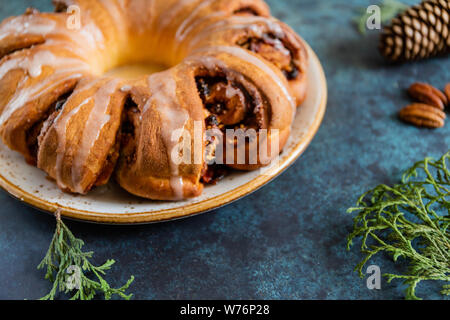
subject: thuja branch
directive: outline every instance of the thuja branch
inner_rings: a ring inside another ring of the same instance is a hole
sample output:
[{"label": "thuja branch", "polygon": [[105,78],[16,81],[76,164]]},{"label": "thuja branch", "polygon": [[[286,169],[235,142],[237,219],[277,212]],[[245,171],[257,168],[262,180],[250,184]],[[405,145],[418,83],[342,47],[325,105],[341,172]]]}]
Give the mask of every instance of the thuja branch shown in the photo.
[{"label": "thuja branch", "polygon": [[[110,259],[100,266],[93,265],[90,261],[94,252],[82,252],[84,242],[74,236],[67,226],[63,222],[59,213],[56,216],[57,223],[55,232],[49,248],[46,255],[38,267],[38,269],[46,268],[46,273],[45,278],[52,282],[52,287],[49,293],[41,299],[44,300],[54,300],[59,292],[63,292],[67,294],[73,294],[71,300],[91,300],[99,293],[103,293],[105,299],[109,300],[114,294],[126,300],[130,300],[133,294],[125,294],[126,291],[134,280],[133,276],[128,280],[126,284],[119,288],[112,288],[103,277],[116,261]],[[94,276],[92,280],[88,275]]]},{"label": "thuja branch", "polygon": [[450,220],[450,173],[449,168],[450,152],[437,161],[429,158],[417,163],[405,172],[401,183],[393,187],[381,185],[361,196],[356,206],[348,211],[358,213],[354,220],[354,229],[348,238],[348,250],[351,247],[355,238],[362,238],[361,250],[366,256],[356,268],[361,277],[365,277],[362,270],[366,263],[374,256],[381,252],[385,252],[391,255],[394,261],[402,258],[407,261],[408,267],[403,274],[384,274],[388,281],[401,280],[407,285],[405,295],[407,299],[419,299],[416,295],[416,288],[419,283],[426,280],[431,280],[448,282],[440,293],[444,295],[450,295],[450,234],[449,230]]}]

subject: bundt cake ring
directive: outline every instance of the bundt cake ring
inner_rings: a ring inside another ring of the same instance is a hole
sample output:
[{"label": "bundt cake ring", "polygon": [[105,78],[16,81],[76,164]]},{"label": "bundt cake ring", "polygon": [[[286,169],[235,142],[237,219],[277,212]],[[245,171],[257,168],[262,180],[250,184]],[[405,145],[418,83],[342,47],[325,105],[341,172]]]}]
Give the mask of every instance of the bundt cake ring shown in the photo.
[{"label": "bundt cake ring", "polygon": [[[297,107],[305,99],[308,58],[307,49],[301,38],[285,24],[271,17],[268,6],[259,0],[56,0],[54,13],[43,13],[31,8],[23,15],[6,19],[0,26],[0,136],[5,145],[23,155],[29,164],[35,165],[46,172],[65,192],[85,194],[95,187],[105,185],[113,176],[120,186],[134,195],[155,200],[179,200],[200,196],[204,184],[215,183],[224,166],[211,163],[217,141],[203,134],[209,128],[224,133],[226,129],[267,129],[266,137],[256,136],[259,143],[262,138],[270,146],[276,137],[280,151],[288,139]],[[169,67],[164,71],[131,79],[104,75],[110,70],[123,65],[143,62],[157,63]],[[178,141],[173,139],[173,133],[181,129],[188,134],[188,147],[187,156],[197,161],[177,163],[172,156]],[[240,170],[254,170],[267,164],[266,158],[250,163],[246,154],[246,163],[226,162],[226,166]],[[68,9],[75,7],[80,14],[79,28],[71,28],[67,21],[72,17]],[[201,139],[200,153],[194,144],[199,130]],[[246,152],[254,147],[255,141],[245,141]],[[238,147],[226,140],[222,143],[233,145],[233,155]]]}]

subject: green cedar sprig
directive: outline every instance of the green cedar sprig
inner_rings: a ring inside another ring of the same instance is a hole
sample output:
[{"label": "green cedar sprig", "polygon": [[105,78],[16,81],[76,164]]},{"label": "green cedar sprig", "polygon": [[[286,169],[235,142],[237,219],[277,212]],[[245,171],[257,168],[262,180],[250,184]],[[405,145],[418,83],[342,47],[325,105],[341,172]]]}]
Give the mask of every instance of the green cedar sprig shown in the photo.
[{"label": "green cedar sprig", "polygon": [[421,281],[432,280],[448,282],[440,293],[450,296],[450,173],[449,169],[450,151],[437,161],[429,158],[417,163],[405,172],[401,183],[393,187],[381,185],[361,196],[357,203],[357,207],[349,209],[348,213],[359,212],[354,219],[354,229],[348,238],[348,250],[351,247],[355,238],[362,238],[361,250],[366,256],[355,268],[363,278],[363,267],[373,256],[383,252],[390,254],[395,262],[401,257],[407,262],[408,267],[404,274],[384,274],[388,282],[398,279],[408,286],[405,293],[406,299],[419,299],[415,293],[416,287]]},{"label": "green cedar sprig", "polygon": [[[382,24],[387,24],[400,13],[408,9],[409,6],[399,1],[395,0],[385,0],[378,6],[380,7],[381,21]],[[366,22],[372,14],[368,13],[366,8],[359,9],[359,14],[353,19],[358,29],[361,34],[366,34]]]},{"label": "green cedar sprig", "polygon": [[[40,300],[51,300],[55,299],[58,290],[67,294],[73,291],[76,291],[70,300],[90,300],[94,298],[98,292],[103,292],[105,300],[109,300],[113,295],[117,295],[124,299],[129,300],[134,295],[130,294],[126,295],[125,292],[134,280],[134,276],[131,277],[124,286],[116,289],[111,287],[103,278],[107,270],[109,270],[115,262],[114,260],[109,260],[101,266],[94,266],[89,260],[93,257],[93,252],[83,252],[81,248],[85,245],[83,241],[75,237],[62,220],[59,213],[56,214],[57,225],[56,230],[46,255],[42,262],[38,265],[38,269],[42,269],[46,266],[46,273],[45,278],[53,283],[51,291]],[[69,282],[77,275],[79,284],[76,289]],[[96,277],[95,281],[86,276],[90,273]],[[75,268],[79,270],[79,274],[68,274],[69,271],[75,272]]]}]

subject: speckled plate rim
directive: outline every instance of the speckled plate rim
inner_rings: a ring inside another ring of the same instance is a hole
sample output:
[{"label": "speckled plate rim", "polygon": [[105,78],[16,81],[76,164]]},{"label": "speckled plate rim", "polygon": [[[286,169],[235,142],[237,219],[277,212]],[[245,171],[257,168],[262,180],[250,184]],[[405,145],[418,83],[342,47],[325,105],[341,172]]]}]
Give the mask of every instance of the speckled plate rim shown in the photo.
[{"label": "speckled plate rim", "polygon": [[217,209],[240,199],[256,191],[277,177],[292,165],[308,147],[318,130],[325,114],[327,101],[327,86],[325,74],[322,66],[317,56],[309,46],[310,57],[317,66],[320,80],[317,85],[321,87],[322,94],[319,105],[312,124],[310,128],[303,138],[299,140],[288,155],[284,155],[279,165],[264,174],[259,176],[245,184],[215,197],[196,203],[190,204],[185,207],[138,213],[103,213],[80,210],[49,202],[37,196],[23,190],[9,181],[0,173],[0,187],[14,197],[37,209],[50,213],[60,212],[63,217],[88,222],[107,224],[142,224],[164,222],[189,217]]}]

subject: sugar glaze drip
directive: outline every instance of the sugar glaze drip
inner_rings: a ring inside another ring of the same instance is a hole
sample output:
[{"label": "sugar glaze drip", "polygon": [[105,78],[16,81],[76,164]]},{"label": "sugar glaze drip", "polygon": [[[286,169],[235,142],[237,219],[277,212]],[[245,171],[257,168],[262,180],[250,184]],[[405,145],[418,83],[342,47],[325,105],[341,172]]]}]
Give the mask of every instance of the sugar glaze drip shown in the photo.
[{"label": "sugar glaze drip", "polygon": [[218,21],[205,28],[196,35],[188,44],[190,49],[194,48],[208,35],[221,32],[228,30],[248,29],[257,37],[262,37],[265,32],[270,32],[280,39],[285,37],[285,32],[279,24],[279,21],[273,18],[254,16],[233,16],[223,20]]},{"label": "sugar glaze drip", "polygon": [[42,68],[45,66],[49,66],[56,70],[64,67],[67,68],[76,66],[76,67],[88,70],[88,64],[79,59],[65,57],[55,56],[51,51],[46,50],[44,51],[38,51],[30,56],[20,56],[5,61],[0,67],[0,80],[10,71],[14,69],[22,69],[27,72],[30,77],[35,78],[39,77],[42,73]]},{"label": "sugar glaze drip", "polygon": [[[178,29],[176,33],[176,39],[180,42],[182,42],[193,27],[198,24],[199,20],[195,21],[195,20],[200,11],[212,4],[211,3],[216,0],[204,0],[202,3],[197,6],[183,22]],[[224,13],[217,12],[212,14],[214,15],[219,15]],[[202,17],[203,20],[207,18],[208,17]]]},{"label": "sugar glaze drip", "polygon": [[111,96],[115,93],[119,83],[119,80],[111,80],[102,86],[88,101],[93,100],[94,104],[92,108],[82,134],[82,138],[79,150],[78,151],[73,160],[72,169],[72,182],[76,192],[79,193],[85,193],[82,184],[81,186],[83,175],[83,164],[85,164],[95,144],[98,140],[104,126],[110,121],[111,117],[108,113],[108,107],[110,106]]},{"label": "sugar glaze drip", "polygon": [[161,15],[160,19],[158,19],[158,28],[159,30],[163,30],[167,28],[181,12],[183,12],[187,6],[191,5],[199,1],[200,0],[180,0],[177,4],[170,9],[172,10],[168,10]]},{"label": "sugar glaze drip", "polygon": [[63,189],[67,189],[67,185],[63,181],[62,174],[62,170],[63,166],[64,156],[66,152],[66,146],[67,126],[74,115],[75,115],[86,105],[91,101],[92,97],[87,98],[80,104],[76,107],[71,110],[70,112],[63,116],[64,110],[69,103],[75,98],[77,94],[88,90],[95,85],[98,81],[89,82],[88,83],[76,89],[71,96],[65,103],[62,108],[60,112],[54,120],[56,133],[58,137],[57,141],[58,141],[55,170],[56,174],[56,181],[58,185]]},{"label": "sugar glaze drip", "polygon": [[55,76],[47,78],[46,80],[28,88],[27,89],[23,88],[25,82],[23,79],[19,86],[20,88],[10,100],[3,111],[0,117],[0,126],[4,125],[8,120],[14,112],[18,110],[24,106],[29,102],[39,98],[43,94],[48,92],[62,84],[70,80],[79,78],[83,77],[81,73],[72,73],[74,74],[65,75],[55,74]]},{"label": "sugar glaze drip", "polygon": [[[4,64],[0,66],[0,80],[10,71],[16,69],[23,69],[27,74],[19,84],[15,94],[5,107],[0,117],[0,126],[4,124],[11,115],[27,103],[35,99],[49,87],[55,88],[55,81],[58,85],[63,81],[81,77],[84,72],[88,71],[88,65],[82,61],[77,59],[61,57],[57,57],[48,51],[39,51],[30,57],[30,56],[7,60]],[[42,73],[42,67],[47,66],[54,68],[53,74],[47,77],[45,80],[27,88],[29,78],[38,78]]]},{"label": "sugar glaze drip", "polygon": [[170,183],[174,196],[175,201],[184,199],[184,191],[183,193],[184,182],[179,170],[179,164],[175,160],[173,155],[179,145],[179,136],[173,134],[184,129],[188,123],[189,115],[187,111],[182,108],[177,93],[177,85],[173,74],[173,70],[169,70],[164,72],[155,74],[149,77],[148,82],[149,88],[152,95],[147,102],[143,111],[143,115],[150,107],[155,106],[161,117],[161,137],[166,148],[171,174]]},{"label": "sugar glaze drip", "polygon": [[41,35],[45,36],[55,30],[57,24],[54,20],[48,19],[42,17],[38,17],[32,15],[28,16],[20,16],[12,19],[3,26],[0,30],[0,41],[10,35],[14,35],[15,36],[23,34]]}]

